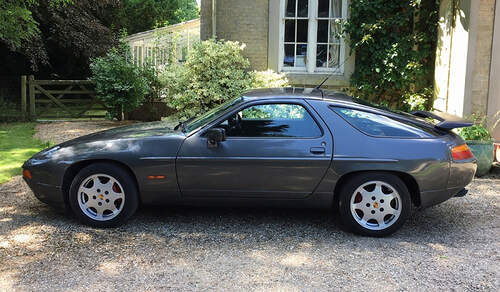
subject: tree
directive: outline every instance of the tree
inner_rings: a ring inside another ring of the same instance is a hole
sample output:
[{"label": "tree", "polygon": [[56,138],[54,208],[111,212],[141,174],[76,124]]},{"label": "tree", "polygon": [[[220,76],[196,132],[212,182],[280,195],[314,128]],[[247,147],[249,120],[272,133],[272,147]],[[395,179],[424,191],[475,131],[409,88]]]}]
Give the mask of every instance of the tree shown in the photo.
[{"label": "tree", "polygon": [[119,1],[113,0],[79,0],[64,6],[55,6],[46,1],[33,8],[33,14],[39,25],[41,41],[35,46],[37,50],[47,54],[47,60],[37,59],[37,56],[27,55],[33,65],[43,63],[51,71],[61,76],[77,78],[87,77],[89,73],[89,59],[104,55],[109,49],[118,43],[120,33],[119,28],[113,27],[113,21],[116,17],[119,7]]},{"label": "tree", "polygon": [[[39,31],[38,22],[34,19],[30,9],[38,5],[40,1],[34,0],[2,0],[0,3],[0,39],[13,48],[19,48],[23,41],[29,41],[38,35]],[[71,2],[73,0],[50,0],[49,5],[56,6],[64,5]]]},{"label": "tree", "polygon": [[198,17],[198,10],[195,0],[0,0],[0,65],[0,91],[2,96],[16,101],[19,94],[19,75],[36,74],[37,78],[76,79],[87,78],[90,74],[89,64],[91,59],[97,57],[105,55],[110,48],[117,45],[122,28],[127,29],[130,33],[153,28],[157,25],[167,22],[171,24]]},{"label": "tree", "polygon": [[[11,13],[1,10],[0,15],[9,17],[2,18],[0,28],[2,35],[0,46],[0,51],[9,53],[0,55],[0,60],[5,66],[1,73],[6,75],[19,74],[15,70],[24,70],[23,74],[35,72],[39,75],[53,75],[65,78],[83,78],[89,75],[89,58],[103,55],[111,47],[117,43],[119,33],[118,28],[114,28],[112,22],[118,12],[120,2],[116,0],[43,0],[37,1],[29,0],[13,3],[0,1],[3,6],[9,5]],[[15,28],[16,17],[12,15],[25,10],[26,20],[17,19],[22,28]]]},{"label": "tree", "polygon": [[195,0],[123,0],[122,2],[117,25],[127,30],[130,34],[153,29],[158,26],[162,26],[166,24],[173,24],[197,18],[199,17],[199,10]]}]

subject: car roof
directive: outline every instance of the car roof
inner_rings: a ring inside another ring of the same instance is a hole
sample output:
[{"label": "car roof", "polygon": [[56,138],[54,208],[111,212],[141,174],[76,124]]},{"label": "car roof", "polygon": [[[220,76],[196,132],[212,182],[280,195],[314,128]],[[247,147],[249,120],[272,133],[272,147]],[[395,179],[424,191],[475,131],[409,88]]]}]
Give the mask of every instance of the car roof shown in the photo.
[{"label": "car roof", "polygon": [[268,88],[254,89],[247,91],[242,94],[242,100],[246,101],[260,99],[264,100],[277,98],[284,99],[288,98],[292,99],[294,98],[318,100],[327,102],[333,105],[344,106],[361,110],[367,110],[375,113],[399,117],[403,116],[415,118],[414,116],[401,112],[397,112],[378,106],[348,95],[342,92],[327,90],[322,90],[314,88],[292,87],[287,87],[283,88]]},{"label": "car roof", "polygon": [[247,91],[242,94],[244,100],[262,99],[283,98],[293,98],[310,99],[330,101],[347,102],[351,102],[355,103],[352,97],[344,93],[335,91],[326,90],[322,90],[314,88],[294,87],[286,87],[284,88],[268,88],[254,89]]},{"label": "car roof", "polygon": [[242,100],[246,101],[260,99],[264,100],[269,99],[282,98],[286,99],[287,98],[293,99],[294,98],[318,100],[327,102],[333,105],[338,106],[358,109],[399,119],[401,119],[427,127],[434,128],[434,125],[431,124],[408,113],[392,111],[382,107],[368,103],[360,99],[348,95],[342,92],[327,90],[322,90],[314,88],[292,87],[287,87],[285,88],[269,88],[255,89],[247,91],[242,94]]}]

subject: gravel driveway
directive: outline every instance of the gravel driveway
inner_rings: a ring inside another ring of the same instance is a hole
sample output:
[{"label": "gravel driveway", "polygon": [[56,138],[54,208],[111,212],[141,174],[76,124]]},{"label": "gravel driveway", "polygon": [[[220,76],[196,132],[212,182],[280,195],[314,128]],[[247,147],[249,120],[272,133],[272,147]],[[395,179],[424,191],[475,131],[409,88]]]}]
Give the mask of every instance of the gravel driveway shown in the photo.
[{"label": "gravel driveway", "polygon": [[[468,197],[452,199],[440,205],[415,213],[402,229],[391,237],[379,239],[360,237],[341,231],[328,211],[228,208],[224,209],[194,208],[141,209],[126,226],[116,229],[99,230],[83,226],[38,201],[19,176],[0,186],[0,291],[24,290],[79,291],[92,289],[107,290],[278,290],[282,291],[345,290],[405,290],[434,291],[443,289],[499,291],[500,287],[500,170],[496,169],[495,174],[473,181]],[[58,137],[56,143],[69,136],[66,131],[74,131],[78,135],[115,125],[110,122],[40,124],[37,129],[42,138]]]}]

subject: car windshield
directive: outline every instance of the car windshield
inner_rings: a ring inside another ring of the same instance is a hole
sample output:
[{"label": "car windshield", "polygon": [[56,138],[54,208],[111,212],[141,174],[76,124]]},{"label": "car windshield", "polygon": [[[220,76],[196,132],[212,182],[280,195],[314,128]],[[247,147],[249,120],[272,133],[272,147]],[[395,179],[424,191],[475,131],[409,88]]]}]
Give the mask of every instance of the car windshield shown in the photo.
[{"label": "car windshield", "polygon": [[237,97],[226,102],[198,117],[194,119],[186,125],[185,130],[186,134],[206,124],[214,119],[231,107],[241,102],[242,98],[241,97]]}]

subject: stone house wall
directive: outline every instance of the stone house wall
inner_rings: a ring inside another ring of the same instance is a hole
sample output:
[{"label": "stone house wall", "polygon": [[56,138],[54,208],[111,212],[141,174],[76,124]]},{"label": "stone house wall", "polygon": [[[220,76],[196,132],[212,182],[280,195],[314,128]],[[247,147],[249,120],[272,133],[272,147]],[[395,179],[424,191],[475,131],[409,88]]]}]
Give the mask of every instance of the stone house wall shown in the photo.
[{"label": "stone house wall", "polygon": [[488,96],[490,75],[490,69],[492,49],[493,26],[494,20],[495,0],[480,0],[476,42],[476,46],[474,62],[474,67],[472,79],[472,87],[471,112],[477,112],[483,115],[487,113]]},{"label": "stone house wall", "polygon": [[[244,0],[216,0],[216,35],[217,39],[236,40],[246,44],[244,55],[249,59],[253,69],[258,70],[266,70],[268,66],[267,54],[268,56],[269,0],[256,0],[252,1]],[[205,40],[212,37],[212,2],[206,0],[201,2],[201,39]]]}]

